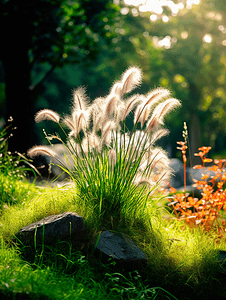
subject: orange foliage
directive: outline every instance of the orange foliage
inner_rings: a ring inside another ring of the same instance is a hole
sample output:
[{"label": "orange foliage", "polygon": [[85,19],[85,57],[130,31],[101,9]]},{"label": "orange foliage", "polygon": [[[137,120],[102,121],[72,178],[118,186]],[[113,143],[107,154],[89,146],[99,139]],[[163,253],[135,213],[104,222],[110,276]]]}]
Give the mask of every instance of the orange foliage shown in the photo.
[{"label": "orange foliage", "polygon": [[[201,192],[202,198],[198,199],[191,196],[187,193],[180,193],[174,194],[173,199],[169,199],[170,203],[168,205],[173,207],[173,211],[179,220],[183,220],[192,227],[196,226],[200,226],[207,231],[214,229],[219,236],[222,237],[226,234],[226,221],[222,217],[221,212],[226,210],[226,189],[223,188],[226,181],[226,170],[224,170],[226,163],[225,159],[214,160],[214,165],[207,168],[208,171],[212,171],[216,174],[210,177],[209,172],[203,174],[201,180],[194,180],[193,186],[203,191]],[[209,163],[213,161],[212,159],[206,158],[206,155],[212,147],[201,147],[195,155],[200,157],[202,161],[202,165],[197,165],[193,167],[195,169],[205,168],[205,163]],[[186,148],[185,142],[178,142],[181,146],[180,150],[182,151],[184,164],[185,166],[186,160],[184,159]],[[171,193],[175,193],[177,189],[171,188]]]}]

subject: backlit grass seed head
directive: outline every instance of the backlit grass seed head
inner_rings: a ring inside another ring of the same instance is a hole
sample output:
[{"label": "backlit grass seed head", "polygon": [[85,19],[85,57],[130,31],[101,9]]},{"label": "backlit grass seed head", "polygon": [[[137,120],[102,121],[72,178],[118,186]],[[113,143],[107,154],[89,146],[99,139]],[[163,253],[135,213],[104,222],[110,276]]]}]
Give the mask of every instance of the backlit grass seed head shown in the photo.
[{"label": "backlit grass seed head", "polygon": [[126,72],[122,75],[122,79],[121,81],[122,85],[121,92],[122,95],[126,94],[130,92],[135,88],[140,85],[140,84],[142,80],[142,73],[140,69],[136,67],[130,67],[129,69],[125,71]]},{"label": "backlit grass seed head", "polygon": [[134,114],[134,124],[138,123],[139,121],[140,123],[140,117],[142,112],[143,106],[143,104],[141,104],[138,106],[137,107]]},{"label": "backlit grass seed head", "polygon": [[[166,97],[170,96],[170,91],[166,89],[160,88],[159,88],[152,91],[145,96],[147,97],[142,97],[142,102],[137,108],[134,115],[134,123],[135,125],[138,121],[139,122],[141,123],[141,127],[143,127],[145,122],[149,119],[153,106],[157,104],[158,102],[163,101]],[[156,112],[154,111],[152,116],[153,118],[151,124],[149,121],[149,128],[154,128],[157,123],[153,116]]]},{"label": "backlit grass seed head", "polygon": [[140,186],[147,185],[151,187],[155,185],[157,183],[155,182],[149,177],[148,178],[140,175],[139,177],[138,175],[134,183],[138,186]]},{"label": "backlit grass seed head", "polygon": [[101,142],[99,137],[93,132],[92,133],[88,135],[88,141],[90,150],[91,149],[96,149],[99,153],[101,150]]},{"label": "backlit grass seed head", "polygon": [[78,128],[75,123],[70,117],[66,117],[63,121],[63,122],[71,131],[69,135],[70,136],[75,136],[73,137],[77,138],[79,131],[78,133]]},{"label": "backlit grass seed head", "polygon": [[135,95],[126,100],[124,105],[120,111],[121,115],[120,119],[123,120],[125,119],[134,108],[141,100],[141,96],[139,95]]},{"label": "backlit grass seed head", "polygon": [[84,87],[80,87],[75,90],[73,90],[73,108],[72,115],[73,113],[73,112],[79,109],[80,110],[87,110],[87,109],[89,106],[89,100],[86,94],[86,91]]},{"label": "backlit grass seed head", "polygon": [[152,153],[153,158],[154,156],[154,161],[152,167],[152,168],[168,170],[167,169],[170,171],[169,165],[170,167],[170,161],[168,157],[166,152],[161,148],[155,148],[153,152]]},{"label": "backlit grass seed head", "polygon": [[146,152],[139,168],[139,170],[144,176],[149,177],[155,176],[160,171],[158,170],[163,170],[164,177],[162,178],[165,182],[167,178],[168,180],[170,173],[171,175],[170,161],[168,157],[166,152],[161,148],[157,147],[153,148],[151,148]]},{"label": "backlit grass seed head", "polygon": [[35,146],[30,149],[29,149],[27,153],[29,157],[33,158],[40,155],[42,156],[46,156],[46,155],[51,157],[55,157],[58,155],[55,152],[48,147],[46,146]]},{"label": "backlit grass seed head", "polygon": [[144,105],[148,105],[152,106],[159,102],[159,101],[164,99],[170,96],[171,95],[170,91],[164,88],[158,88],[150,92],[146,95],[146,100],[144,101]]},{"label": "backlit grass seed head", "polygon": [[88,129],[89,123],[89,113],[86,111],[82,111],[80,110],[77,115],[77,121],[78,133],[82,129],[85,134],[87,129]]},{"label": "backlit grass seed head", "polygon": [[121,96],[122,84],[123,83],[117,82],[112,86],[111,90],[111,94],[112,93],[116,95]]},{"label": "backlit grass seed head", "polygon": [[[115,83],[106,97],[96,98],[90,106],[84,87],[73,91],[73,105],[70,116],[66,116],[63,121],[70,131],[66,143],[61,142],[68,147],[68,155],[73,158],[73,172],[70,177],[77,183],[82,193],[86,195],[83,199],[96,199],[95,206],[100,214],[107,212],[109,194],[112,198],[111,201],[120,201],[118,216],[126,213],[127,207],[132,206],[131,210],[135,214],[145,208],[146,202],[142,203],[133,196],[135,189],[134,184],[150,185],[151,189],[147,188],[142,189],[147,197],[161,180],[165,181],[170,173],[169,162],[165,153],[161,150],[154,147],[154,143],[169,132],[159,128],[166,114],[179,105],[179,101],[175,99],[167,99],[171,93],[166,89],[160,88],[152,91],[146,95],[136,94],[123,100],[123,96],[129,93],[141,83],[142,75],[141,70],[136,67],[132,67],[125,71],[120,80]],[[39,146],[31,148],[28,154],[32,157],[39,155],[48,155],[60,160],[52,150],[51,147]],[[134,116],[134,126],[130,133],[127,129],[125,119],[132,112]],[[59,123],[60,118],[57,114],[46,117],[44,113],[40,113],[38,117],[52,118]],[[137,130],[137,122],[141,122],[141,130]],[[102,201],[106,201],[106,205],[102,206]],[[62,166],[67,167],[62,159]],[[115,206],[110,204],[109,209]],[[64,133],[64,129],[60,126]]]},{"label": "backlit grass seed head", "polygon": [[169,130],[164,128],[162,129],[160,129],[152,134],[151,138],[151,142],[149,143],[153,144],[157,142],[155,141],[157,141],[163,137],[169,134]]},{"label": "backlit grass seed head", "polygon": [[151,117],[148,121],[146,127],[146,131],[148,132],[152,132],[159,128],[157,127],[160,125],[164,125],[163,120],[166,114],[167,114],[172,110],[180,106],[180,101],[177,100],[177,99],[171,98],[173,99],[168,99],[161,103],[157,105],[157,106],[154,110]]},{"label": "backlit grass seed head", "polygon": [[59,123],[60,119],[60,118],[59,114],[49,109],[45,109],[40,111],[35,115],[35,121],[38,123],[43,121],[44,120],[49,120],[54,122]]},{"label": "backlit grass seed head", "polygon": [[87,138],[83,138],[81,146],[82,146],[82,151],[87,155],[89,151],[89,143]]},{"label": "backlit grass seed head", "polygon": [[142,123],[141,124],[141,128],[143,128],[144,124],[147,120],[149,115],[150,110],[148,106],[144,106],[141,110],[142,111],[139,117],[138,122]]},{"label": "backlit grass seed head", "polygon": [[156,131],[154,130],[158,130],[158,127],[160,124],[159,120],[158,115],[153,113],[152,117],[148,120],[146,127],[146,132],[150,133]]},{"label": "backlit grass seed head", "polygon": [[158,115],[159,119],[159,123],[162,124],[163,124],[163,120],[166,114],[167,114],[174,109],[180,106],[181,104],[179,103],[181,102],[176,99],[173,98],[165,100],[162,104],[161,102],[156,108],[156,114]]},{"label": "backlit grass seed head", "polygon": [[113,117],[116,113],[117,109],[117,105],[119,101],[119,99],[117,95],[109,95],[111,96],[107,97],[106,101],[105,112],[106,117],[110,117],[109,118]]},{"label": "backlit grass seed head", "polygon": [[102,143],[108,146],[110,146],[111,140],[111,132],[116,129],[116,123],[113,121],[108,121],[103,128],[102,132],[101,133]]},{"label": "backlit grass seed head", "polygon": [[98,97],[100,98],[95,99],[93,103],[90,108],[90,118],[94,132],[98,132],[99,129],[101,129],[108,119],[104,113],[105,109],[106,103],[104,98]]}]

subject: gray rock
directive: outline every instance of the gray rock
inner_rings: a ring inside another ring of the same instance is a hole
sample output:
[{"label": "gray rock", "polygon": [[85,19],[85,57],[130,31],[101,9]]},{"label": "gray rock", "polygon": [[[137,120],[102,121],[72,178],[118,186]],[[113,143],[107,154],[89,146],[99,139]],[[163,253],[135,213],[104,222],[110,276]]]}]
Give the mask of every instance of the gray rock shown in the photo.
[{"label": "gray rock", "polygon": [[111,257],[115,259],[116,261],[120,261],[121,263],[138,262],[146,261],[147,259],[144,253],[129,239],[122,233],[118,234],[111,232],[107,231],[103,231],[100,235],[96,248],[106,255],[108,258]]},{"label": "gray rock", "polygon": [[[170,167],[172,168],[173,172],[173,174],[170,181],[170,185],[175,188],[179,190],[180,188],[181,190],[184,185],[184,168],[183,163],[178,159],[175,158],[171,159]],[[195,169],[186,167],[186,186],[191,186],[195,183],[193,179],[200,180],[201,180],[203,174],[209,174],[210,178],[206,181],[208,182],[212,178],[210,177],[215,175],[216,174],[212,171],[208,171],[207,167],[199,169]]]},{"label": "gray rock", "polygon": [[172,160],[171,158],[170,167],[172,168],[173,172],[173,174],[170,181],[170,186],[177,188],[183,186],[184,182],[184,177],[183,164],[179,159],[173,158]]},{"label": "gray rock", "polygon": [[188,173],[190,177],[194,184],[194,182],[192,178],[196,179],[197,180],[201,180],[201,179],[203,175],[204,174],[208,174],[209,176],[208,180],[207,181],[208,183],[211,178],[211,176],[213,176],[216,174],[212,171],[209,171],[207,167],[199,169],[193,169],[191,167],[188,171]]},{"label": "gray rock", "polygon": [[[201,197],[202,190],[198,189],[197,188],[192,186],[193,185],[186,185],[186,193],[189,193],[190,195],[200,199]],[[178,187],[177,190],[179,192],[184,193],[184,186],[180,186],[182,187]]]},{"label": "gray rock", "polygon": [[31,243],[36,237],[36,241],[41,242],[44,236],[44,242],[48,244],[58,239],[62,240],[69,237],[73,235],[80,234],[84,229],[84,225],[83,218],[76,213],[72,212],[66,212],[61,214],[49,216],[37,222],[31,224],[27,226],[20,229],[16,235],[24,244]]}]

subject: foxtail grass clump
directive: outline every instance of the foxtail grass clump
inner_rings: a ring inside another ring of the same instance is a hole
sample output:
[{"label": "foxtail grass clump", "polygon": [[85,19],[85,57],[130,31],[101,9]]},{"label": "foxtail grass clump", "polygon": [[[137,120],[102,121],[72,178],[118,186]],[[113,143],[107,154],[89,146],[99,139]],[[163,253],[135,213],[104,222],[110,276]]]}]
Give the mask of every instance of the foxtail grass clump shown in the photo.
[{"label": "foxtail grass clump", "polygon": [[[81,87],[73,91],[73,105],[70,116],[61,117],[54,111],[47,109],[42,110],[35,116],[36,122],[50,120],[58,123],[68,140],[64,143],[59,134],[46,137],[50,141],[55,138],[66,146],[71,158],[65,156],[67,160],[73,163],[65,164],[51,146],[35,146],[28,151],[28,156],[33,157],[39,155],[47,155],[55,159],[57,163],[70,177],[76,184],[86,205],[92,205],[98,216],[110,219],[120,220],[128,215],[132,218],[137,217],[144,212],[148,201],[156,189],[167,181],[170,175],[169,160],[165,151],[156,146],[156,142],[162,137],[168,134],[168,129],[162,128],[165,116],[172,110],[180,105],[179,101],[171,97],[170,91],[164,88],[157,88],[144,95],[137,94],[127,95],[133,90],[140,85],[142,78],[142,71],[136,67],[130,67],[122,76],[120,81],[115,82],[107,96],[98,98],[91,103],[86,94],[85,88]],[[133,115],[133,127],[130,132],[126,126],[126,118]]]}]

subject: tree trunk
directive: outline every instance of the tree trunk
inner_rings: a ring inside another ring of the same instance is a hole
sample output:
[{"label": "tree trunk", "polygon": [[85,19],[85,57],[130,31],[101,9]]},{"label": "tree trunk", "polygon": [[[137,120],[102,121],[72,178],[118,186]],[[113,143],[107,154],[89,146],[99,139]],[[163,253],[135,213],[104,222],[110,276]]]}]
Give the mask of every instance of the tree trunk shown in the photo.
[{"label": "tree trunk", "polygon": [[190,118],[190,126],[188,134],[189,134],[190,138],[190,144],[191,156],[190,154],[191,162],[192,167],[196,164],[200,164],[201,162],[200,158],[196,156],[193,154],[198,152],[198,148],[202,146],[201,124],[200,122],[198,105],[199,105],[201,97],[200,91],[194,82],[189,82],[189,101],[190,105],[188,107]]},{"label": "tree trunk", "polygon": [[4,117],[6,122],[11,116],[13,118],[12,127],[16,127],[16,129],[12,131],[13,135],[9,140],[9,150],[12,152],[17,151],[21,153],[25,153],[36,141],[34,129],[34,107],[32,99],[31,91],[29,90],[30,82],[30,74],[27,59],[23,52],[19,54],[21,55],[14,57],[8,57],[4,60],[5,80],[5,89],[6,97]]},{"label": "tree trunk", "polygon": [[201,160],[200,157],[194,156],[194,153],[198,153],[199,152],[198,148],[202,146],[201,126],[198,114],[196,113],[192,113],[190,116],[190,131],[189,129],[190,141],[191,159],[191,163],[193,167],[196,164],[201,164]]},{"label": "tree trunk", "polygon": [[0,55],[3,64],[5,81],[5,91],[6,97],[4,113],[4,117],[6,122],[11,116],[13,119],[12,127],[16,127],[17,129],[12,131],[13,135],[9,140],[9,150],[12,152],[16,151],[24,153],[36,142],[36,137],[34,129],[34,103],[32,99],[32,94],[29,88],[31,84],[31,73],[29,61],[29,55],[28,57],[31,36],[29,23],[22,9],[19,14],[15,6],[15,10],[5,19],[4,30],[2,30],[2,38],[3,42],[1,46]]}]

